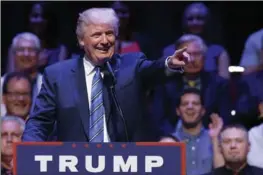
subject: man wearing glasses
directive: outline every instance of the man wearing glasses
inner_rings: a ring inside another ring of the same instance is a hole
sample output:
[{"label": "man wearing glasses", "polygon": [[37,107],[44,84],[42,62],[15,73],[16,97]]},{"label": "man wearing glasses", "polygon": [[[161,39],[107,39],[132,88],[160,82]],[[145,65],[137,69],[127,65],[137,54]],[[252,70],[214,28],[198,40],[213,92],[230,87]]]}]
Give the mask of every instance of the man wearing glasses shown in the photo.
[{"label": "man wearing glasses", "polygon": [[30,111],[31,106],[32,102],[32,85],[30,77],[28,75],[21,72],[11,72],[13,73],[9,73],[5,76],[5,80],[3,86],[3,101],[5,105],[6,109],[6,115],[18,116],[19,117],[25,120],[26,120]]},{"label": "man wearing glasses", "polygon": [[[41,87],[42,81],[42,76],[38,71],[39,52],[41,48],[40,40],[37,36],[33,34],[28,32],[23,32],[25,33],[20,33],[15,36],[12,41],[12,51],[14,55],[14,62],[15,72],[22,72],[27,73],[30,77],[32,81],[33,88],[32,89],[32,104],[34,104],[34,100],[39,91]],[[3,85],[6,78],[6,73],[1,79],[1,84]],[[1,115],[6,115],[5,113],[1,113]],[[4,107],[5,109],[5,105],[3,105]]]}]

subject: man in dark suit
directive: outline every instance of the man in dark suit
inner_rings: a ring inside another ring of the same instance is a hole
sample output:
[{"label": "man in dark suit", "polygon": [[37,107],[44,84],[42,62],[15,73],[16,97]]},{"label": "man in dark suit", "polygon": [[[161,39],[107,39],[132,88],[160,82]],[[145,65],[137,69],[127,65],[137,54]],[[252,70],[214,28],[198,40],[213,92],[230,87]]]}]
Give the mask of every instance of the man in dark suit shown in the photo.
[{"label": "man in dark suit", "polygon": [[187,51],[191,56],[193,58],[193,62],[185,66],[184,74],[178,76],[178,78],[174,79],[163,85],[157,86],[154,93],[153,108],[152,116],[157,122],[155,123],[162,123],[162,129],[166,132],[173,132],[177,123],[179,117],[176,114],[176,106],[179,102],[180,96],[182,92],[186,89],[191,88],[198,88],[201,92],[201,96],[204,102],[204,106],[206,110],[206,113],[203,119],[204,124],[206,128],[210,122],[210,117],[209,117],[212,113],[216,113],[220,115],[223,119],[224,123],[228,123],[230,119],[230,114],[231,108],[230,97],[228,87],[228,81],[214,73],[204,71],[205,54],[207,49],[205,43],[199,36],[190,34],[186,34],[179,38],[177,42],[176,47],[180,49],[187,46]]},{"label": "man in dark suit", "polygon": [[263,70],[258,70],[260,71],[255,72],[242,76],[239,82],[238,83],[237,94],[238,98],[235,105],[237,114],[237,117],[235,118],[235,122],[240,122],[244,125],[249,129],[255,126],[256,125],[260,124],[259,116],[262,114],[261,106],[263,106]]},{"label": "man in dark suit", "polygon": [[123,142],[128,141],[153,141],[158,139],[159,134],[154,125],[150,124],[151,119],[144,117],[143,90],[150,86],[160,83],[176,72],[183,72],[182,67],[190,61],[190,57],[184,49],[176,51],[173,55],[167,58],[153,62],[149,61],[142,53],[137,53],[122,55],[114,55],[115,42],[118,31],[118,19],[115,13],[112,9],[100,8],[92,8],[81,13],[79,17],[76,32],[80,46],[84,49],[85,53],[83,57],[62,62],[51,66],[46,69],[43,75],[43,84],[39,95],[37,98],[34,110],[27,122],[25,131],[22,137],[23,141],[46,141],[53,129],[56,121],[57,135],[58,141],[103,142],[119,141]]}]

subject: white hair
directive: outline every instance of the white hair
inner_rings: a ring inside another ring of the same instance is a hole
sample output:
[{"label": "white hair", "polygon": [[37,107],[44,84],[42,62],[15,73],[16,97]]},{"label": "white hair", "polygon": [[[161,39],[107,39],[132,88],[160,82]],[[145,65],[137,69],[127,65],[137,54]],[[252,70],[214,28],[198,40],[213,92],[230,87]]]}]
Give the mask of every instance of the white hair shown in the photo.
[{"label": "white hair", "polygon": [[207,46],[202,38],[196,35],[192,34],[186,34],[182,36],[177,40],[176,45],[176,47],[178,47],[183,44],[185,43],[192,42],[196,42],[200,45],[201,45],[203,53],[205,53],[207,50]]},{"label": "white hair", "polygon": [[12,121],[17,122],[20,126],[21,131],[23,132],[25,128],[25,121],[19,117],[15,116],[3,116],[1,119],[1,123],[3,123],[5,121]]},{"label": "white hair", "polygon": [[24,33],[20,33],[15,36],[12,41],[12,48],[13,50],[16,49],[18,41],[22,39],[29,41],[33,41],[35,43],[35,47],[39,50],[41,47],[40,39],[34,34],[29,32],[22,32]]},{"label": "white hair", "polygon": [[111,8],[93,8],[86,10],[78,15],[79,16],[76,29],[76,34],[78,38],[82,38],[84,35],[84,27],[88,26],[90,24],[108,24],[112,26],[113,26],[115,34],[116,35],[118,35],[119,21],[118,17],[114,10]]}]

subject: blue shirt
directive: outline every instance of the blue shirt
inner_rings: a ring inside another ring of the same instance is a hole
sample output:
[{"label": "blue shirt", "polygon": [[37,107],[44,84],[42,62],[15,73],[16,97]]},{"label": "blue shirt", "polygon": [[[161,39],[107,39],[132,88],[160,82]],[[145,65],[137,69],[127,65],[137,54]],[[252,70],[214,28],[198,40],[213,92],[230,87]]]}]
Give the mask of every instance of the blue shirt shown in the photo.
[{"label": "blue shirt", "polygon": [[181,141],[186,143],[186,167],[187,175],[198,175],[208,173],[212,171],[213,165],[213,156],[212,143],[209,135],[207,129],[206,131],[203,127],[198,135],[191,135],[185,132],[184,131],[182,127],[178,128],[177,129],[173,134],[175,136]]}]

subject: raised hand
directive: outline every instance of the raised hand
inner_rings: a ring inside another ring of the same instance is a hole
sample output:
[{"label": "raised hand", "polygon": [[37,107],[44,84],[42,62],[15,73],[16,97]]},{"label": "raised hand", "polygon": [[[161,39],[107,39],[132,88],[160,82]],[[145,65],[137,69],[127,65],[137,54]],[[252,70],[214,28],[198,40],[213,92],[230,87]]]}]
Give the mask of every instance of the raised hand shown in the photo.
[{"label": "raised hand", "polygon": [[211,138],[216,138],[218,137],[220,132],[223,127],[223,121],[222,119],[218,114],[214,113],[210,115],[212,121],[213,122],[209,124],[209,134]]}]

